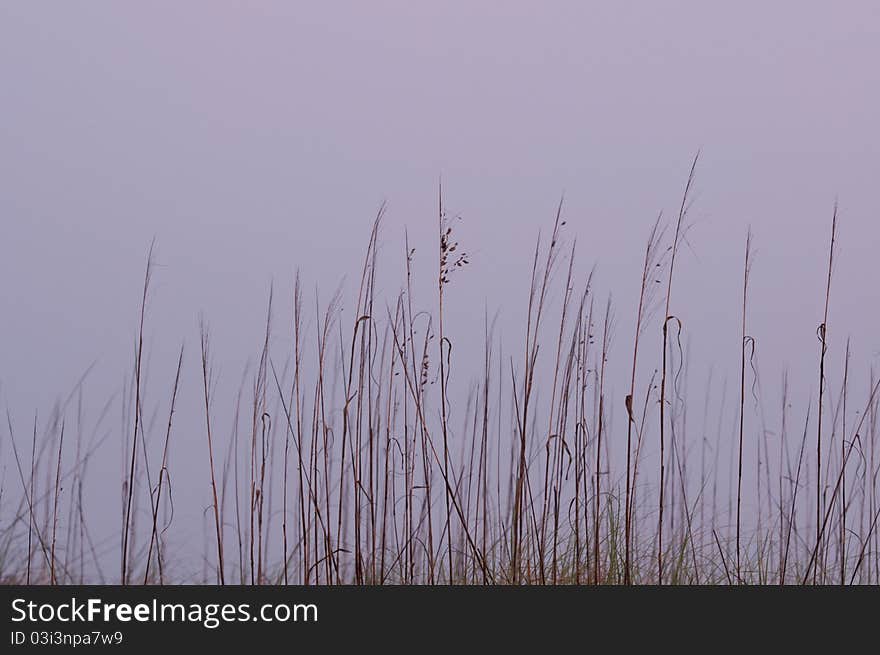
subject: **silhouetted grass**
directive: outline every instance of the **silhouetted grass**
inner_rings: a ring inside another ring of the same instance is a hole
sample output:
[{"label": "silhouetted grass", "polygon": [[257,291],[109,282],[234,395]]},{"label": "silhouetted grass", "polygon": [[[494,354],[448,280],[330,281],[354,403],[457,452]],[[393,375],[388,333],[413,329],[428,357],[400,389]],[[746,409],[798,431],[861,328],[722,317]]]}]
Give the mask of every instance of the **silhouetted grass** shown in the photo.
[{"label": "silhouetted grass", "polygon": [[[257,367],[246,370],[236,401],[216,398],[210,332],[204,320],[200,328],[200,374],[205,430],[203,470],[189,471],[209,485],[211,530],[205,534],[205,582],[257,584],[693,584],[880,583],[877,431],[880,382],[873,372],[854,427],[846,422],[855,394],[850,380],[857,367],[847,341],[839,400],[835,403],[826,380],[829,312],[838,220],[834,209],[821,325],[818,396],[801,419],[790,416],[788,372],[784,372],[778,416],[765,417],[757,368],[757,338],[748,332],[749,294],[754,236],[746,235],[740,343],[729,346],[740,358],[737,424],[725,414],[726,380],[722,388],[715,436],[709,434],[713,376],[699,398],[704,414],[698,442],[688,432],[686,327],[671,311],[676,257],[684,240],[697,158],[693,160],[675,223],[668,227],[660,216],[649,226],[634,305],[632,361],[616,362],[611,347],[621,310],[609,296],[597,304],[591,272],[579,283],[575,245],[565,246],[563,205],[558,206],[548,240],[536,239],[523,325],[504,325],[524,338],[521,352],[506,352],[488,312],[468,327],[482,355],[471,381],[451,373],[463,363],[452,340],[446,307],[469,260],[454,237],[455,221],[439,197],[436,296],[424,300],[414,297],[414,251],[406,237],[401,289],[383,302],[377,288],[377,255],[384,205],[371,226],[352,319],[344,324],[339,291],[322,305],[316,298],[313,335],[298,273],[292,298],[291,353],[272,348],[274,294],[270,293]],[[154,446],[145,410],[147,297],[154,265],[151,247],[143,283],[132,377],[100,413],[90,437],[85,434],[81,388],[53,410],[41,429],[34,418],[30,463],[10,412],[6,426],[18,478],[0,494],[5,523],[0,528],[0,580],[53,584],[88,582],[174,583],[165,534],[175,520],[170,454],[185,350],[178,355],[163,431]],[[119,576],[106,577],[82,491],[91,457],[110,438],[122,444]],[[607,377],[616,366],[625,371],[628,387],[622,407],[608,395]],[[754,489],[745,488],[744,460],[755,452]],[[754,396],[760,429],[745,421],[749,394]],[[252,407],[244,439],[239,434],[242,399]],[[122,426],[106,425],[112,407],[121,407]],[[800,441],[790,439],[791,420],[804,423]],[[224,427],[219,408],[234,410],[232,424]],[[148,503],[149,525],[142,525],[142,503]],[[692,450],[699,455],[699,467],[687,462]],[[659,352],[643,337],[655,333]],[[75,423],[75,441],[63,439]],[[653,356],[659,368],[645,368]]]}]

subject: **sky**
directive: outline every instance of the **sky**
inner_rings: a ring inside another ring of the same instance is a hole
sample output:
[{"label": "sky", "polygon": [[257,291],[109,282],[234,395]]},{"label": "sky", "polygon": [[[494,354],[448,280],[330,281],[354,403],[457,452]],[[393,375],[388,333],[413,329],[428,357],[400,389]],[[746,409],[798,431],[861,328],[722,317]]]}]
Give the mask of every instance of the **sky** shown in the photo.
[{"label": "sky", "polygon": [[[299,270],[308,289],[326,300],[340,283],[349,293],[356,283],[372,219],[385,201],[380,268],[392,294],[402,281],[404,229],[419,254],[420,279],[431,281],[440,180],[447,210],[462,217],[456,235],[472,258],[449,292],[448,316],[453,336],[466,345],[477,315],[498,310],[503,333],[520,341],[532,252],[539,230],[546,235],[562,197],[567,240],[577,242],[580,276],[596,265],[596,287],[616,302],[618,361],[624,362],[631,343],[643,245],[657,213],[674,219],[693,156],[700,151],[687,242],[677,266],[673,306],[692,342],[696,380],[710,367],[735,375],[738,363],[743,249],[749,227],[755,244],[749,331],[755,336],[768,384],[775,384],[787,363],[805,395],[816,389],[815,365],[832,210],[839,202],[840,234],[828,334],[835,353],[850,336],[859,376],[880,362],[880,329],[876,260],[880,236],[880,128],[880,9],[874,1],[822,2],[390,2],[3,2],[0,9],[0,402],[21,426],[65,396],[90,364],[89,409],[98,412],[130,369],[140,290],[149,246],[155,238],[156,262],[146,332],[156,379],[169,380],[182,340],[195,352],[200,316],[210,321],[221,378],[235,387],[244,364],[258,349],[270,283],[278,295],[277,321],[289,320],[293,275]],[[118,459],[110,458],[101,473],[118,480]],[[16,479],[4,457],[6,485]]]}]

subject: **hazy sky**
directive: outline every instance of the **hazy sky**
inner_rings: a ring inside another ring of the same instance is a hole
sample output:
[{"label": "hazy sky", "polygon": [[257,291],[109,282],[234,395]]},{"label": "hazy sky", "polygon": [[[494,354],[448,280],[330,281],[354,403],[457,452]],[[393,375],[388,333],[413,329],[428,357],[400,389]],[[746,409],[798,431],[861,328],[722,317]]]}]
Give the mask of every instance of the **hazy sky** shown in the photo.
[{"label": "hazy sky", "polygon": [[738,307],[745,233],[751,224],[758,252],[753,275],[752,323],[766,376],[775,384],[784,361],[803,374],[802,391],[812,390],[830,217],[835,197],[841,202],[841,234],[830,331],[835,349],[851,334],[861,376],[880,350],[877,255],[880,244],[880,9],[876,2],[516,2],[2,2],[0,15],[0,400],[23,425],[67,391],[94,360],[93,411],[118,387],[131,362],[139,289],[150,240],[157,240],[158,263],[147,331],[157,377],[169,378],[175,350],[184,338],[195,349],[199,313],[211,320],[221,375],[237,385],[244,360],[258,347],[269,283],[282,294],[278,321],[286,320],[293,272],[300,267],[310,294],[317,284],[327,297],[344,277],[356,277],[371,220],[383,199],[388,201],[382,265],[393,285],[400,283],[404,225],[430,272],[435,244],[437,183],[441,175],[448,209],[463,216],[458,235],[473,261],[450,292],[450,320],[465,334],[486,303],[511,321],[504,329],[520,337],[531,250],[538,230],[548,228],[563,192],[569,238],[576,238],[584,270],[597,263],[597,288],[617,302],[619,362],[630,348],[641,252],[650,224],[661,209],[674,216],[693,154],[701,148],[689,243],[682,255],[673,302],[691,337],[702,377],[710,363],[735,373],[739,355]]}]

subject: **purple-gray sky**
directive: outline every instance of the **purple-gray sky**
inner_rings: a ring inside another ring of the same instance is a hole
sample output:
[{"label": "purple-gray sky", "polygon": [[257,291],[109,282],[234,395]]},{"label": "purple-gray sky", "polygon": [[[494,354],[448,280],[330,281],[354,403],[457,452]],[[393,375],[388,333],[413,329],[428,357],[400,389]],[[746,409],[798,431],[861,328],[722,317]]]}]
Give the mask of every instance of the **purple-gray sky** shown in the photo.
[{"label": "purple-gray sky", "polygon": [[[450,290],[450,320],[462,340],[487,301],[519,344],[531,249],[538,229],[547,230],[563,192],[568,235],[576,238],[583,269],[597,263],[597,290],[614,293],[618,321],[616,358],[624,363],[632,334],[641,250],[657,211],[674,216],[693,153],[701,148],[689,243],[682,253],[673,303],[692,340],[695,379],[703,379],[710,363],[733,376],[737,372],[742,254],[747,226],[752,225],[758,252],[753,273],[752,323],[767,384],[776,385],[784,361],[790,363],[804,395],[815,389],[816,338],[832,205],[840,198],[841,232],[830,332],[835,350],[851,334],[860,377],[878,360],[880,317],[876,269],[880,232],[880,66],[880,9],[875,2],[517,2],[301,2],[1,3],[0,16],[0,401],[23,426],[70,388],[88,364],[98,359],[90,394],[96,412],[130,368],[139,291],[148,244],[156,236],[158,260],[147,331],[162,399],[177,344],[186,338],[194,367],[198,315],[203,312],[212,325],[218,368],[226,383],[235,388],[244,362],[258,347],[268,286],[274,279],[279,296],[278,321],[288,320],[292,272],[300,267],[310,295],[317,284],[326,299],[346,275],[352,289],[373,215],[383,199],[388,201],[382,267],[393,294],[403,268],[401,237],[405,225],[429,275],[433,262],[437,184],[442,175],[446,205],[464,218],[458,233],[473,262]],[[118,481],[118,459],[111,458],[105,475]],[[17,481],[4,455],[6,485]]]}]

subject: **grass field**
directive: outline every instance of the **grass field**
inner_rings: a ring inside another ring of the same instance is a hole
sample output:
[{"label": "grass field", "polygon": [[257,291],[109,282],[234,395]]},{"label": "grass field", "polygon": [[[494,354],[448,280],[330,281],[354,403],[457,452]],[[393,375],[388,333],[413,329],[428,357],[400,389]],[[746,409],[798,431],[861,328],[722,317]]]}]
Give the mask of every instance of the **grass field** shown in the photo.
[{"label": "grass field", "polygon": [[[132,375],[122,395],[106,404],[102,418],[122,409],[121,425],[108,436],[122,447],[119,481],[100,480],[121,510],[111,569],[96,547],[82,490],[88,478],[90,457],[107,442],[82,434],[73,407],[27,429],[8,418],[3,444],[6,475],[1,497],[0,576],[7,582],[57,584],[88,582],[173,583],[188,580],[233,584],[880,584],[878,409],[880,380],[846,352],[831,352],[828,334],[846,329],[829,321],[838,221],[836,209],[830,221],[824,285],[814,290],[825,306],[816,334],[814,391],[807,413],[794,415],[785,371],[778,402],[770,406],[757,388],[756,339],[749,331],[750,303],[751,235],[743,242],[740,342],[735,384],[689,397],[683,390],[688,368],[677,307],[688,301],[676,295],[676,263],[687,229],[693,170],[672,220],[658,219],[646,230],[644,251],[633,255],[641,290],[636,298],[608,300],[573,273],[577,250],[565,240],[562,205],[548,235],[534,248],[524,324],[503,326],[506,333],[520,335],[520,351],[503,353],[489,313],[468,324],[475,379],[464,385],[450,371],[461,364],[443,308],[470,261],[440,200],[432,298],[415,298],[410,244],[399,259],[404,276],[393,302],[377,301],[377,252],[382,211],[375,220],[363,259],[353,320],[342,321],[338,295],[317,309],[307,305],[297,276],[291,325],[275,326],[270,295],[263,345],[236,398],[216,398],[211,327],[203,322],[196,355],[181,349],[174,378],[164,382],[160,410],[147,410],[144,399],[148,294],[154,269],[152,254],[147,262]],[[203,477],[210,488],[202,573],[180,575],[166,533],[174,524],[174,473],[175,416],[183,366],[199,366],[203,467],[184,474]],[[633,341],[609,353],[619,315],[633,316]],[[612,370],[629,382],[625,397],[611,398],[605,387]],[[270,331],[281,329],[291,334],[292,350],[280,353],[270,348]],[[843,364],[843,378],[832,388],[825,373],[830,360]],[[685,429],[688,410],[703,417],[700,433]],[[721,396],[721,411],[709,411],[712,396]]]}]

